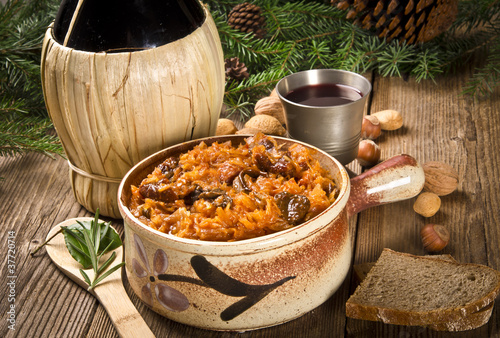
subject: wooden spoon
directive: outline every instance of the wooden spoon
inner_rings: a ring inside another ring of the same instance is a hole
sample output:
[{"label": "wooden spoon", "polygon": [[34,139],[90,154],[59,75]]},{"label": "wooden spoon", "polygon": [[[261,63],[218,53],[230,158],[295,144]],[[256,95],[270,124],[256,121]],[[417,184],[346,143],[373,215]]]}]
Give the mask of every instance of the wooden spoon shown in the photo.
[{"label": "wooden spoon", "polygon": [[[139,337],[144,338],[155,337],[129,298],[123,285],[121,269],[118,269],[102,281],[93,289],[88,291],[97,298],[106,310],[118,333],[121,337],[128,338]],[[46,250],[52,260],[60,270],[80,286],[87,290],[88,286],[79,271],[81,265],[73,259],[65,245],[64,237],[62,233],[53,238],[46,246]],[[67,220],[53,227],[47,236],[47,240],[59,231],[61,226],[68,226],[76,223],[77,220],[82,221],[90,221],[95,219],[88,217],[81,217]],[[116,258],[109,268],[118,264],[123,261],[123,245],[115,250],[116,254]],[[95,274],[92,269],[86,269],[85,271],[92,281]],[[111,252],[103,256],[103,259],[107,259]]]}]

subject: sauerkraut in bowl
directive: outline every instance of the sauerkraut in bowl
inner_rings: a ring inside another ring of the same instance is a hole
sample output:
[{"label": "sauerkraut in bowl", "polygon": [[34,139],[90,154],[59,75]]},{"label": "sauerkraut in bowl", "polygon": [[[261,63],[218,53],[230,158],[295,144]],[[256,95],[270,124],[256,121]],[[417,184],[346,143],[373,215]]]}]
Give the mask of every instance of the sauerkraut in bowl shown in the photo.
[{"label": "sauerkraut in bowl", "polygon": [[130,211],[139,221],[156,230],[183,238],[211,241],[235,241],[259,237],[291,228],[315,217],[329,207],[337,199],[339,188],[330,175],[313,155],[314,151],[297,142],[289,146],[269,136],[260,133],[245,139],[243,143],[234,145],[231,141],[208,143],[201,142],[193,148],[177,155],[167,157],[136,185],[131,185],[131,196],[128,206]]}]

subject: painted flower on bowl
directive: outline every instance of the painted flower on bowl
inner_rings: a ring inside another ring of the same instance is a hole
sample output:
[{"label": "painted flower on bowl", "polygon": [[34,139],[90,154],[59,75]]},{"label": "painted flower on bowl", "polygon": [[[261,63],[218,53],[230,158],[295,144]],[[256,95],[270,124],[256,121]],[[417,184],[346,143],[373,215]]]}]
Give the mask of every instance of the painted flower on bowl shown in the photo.
[{"label": "painted flower on bowl", "polygon": [[186,310],[190,304],[186,296],[177,290],[163,283],[156,281],[160,280],[160,276],[164,274],[168,268],[168,258],[165,252],[161,249],[157,249],[153,258],[153,268],[151,273],[148,257],[142,241],[138,235],[134,234],[134,241],[137,254],[141,262],[134,258],[132,260],[132,268],[135,275],[140,278],[149,278],[149,282],[142,287],[141,294],[141,298],[145,303],[151,307],[153,306],[153,289],[157,300],[165,309],[178,312]]},{"label": "painted flower on bowl", "polygon": [[269,294],[274,289],[295,278],[295,276],[289,276],[276,281],[270,284],[256,285],[244,283],[230,276],[208,261],[205,256],[195,255],[190,259],[190,264],[199,279],[176,274],[166,274],[169,264],[168,257],[162,249],[157,249],[153,256],[152,273],[151,271],[147,254],[141,238],[134,233],[134,242],[137,255],[140,261],[135,258],[132,259],[132,271],[138,278],[146,278],[150,280],[142,287],[140,298],[149,306],[153,308],[154,302],[153,290],[159,304],[167,310],[178,312],[188,309],[190,305],[189,301],[183,293],[161,282],[180,282],[193,284],[213,289],[225,295],[240,298],[220,313],[221,320],[229,321],[243,313]]}]

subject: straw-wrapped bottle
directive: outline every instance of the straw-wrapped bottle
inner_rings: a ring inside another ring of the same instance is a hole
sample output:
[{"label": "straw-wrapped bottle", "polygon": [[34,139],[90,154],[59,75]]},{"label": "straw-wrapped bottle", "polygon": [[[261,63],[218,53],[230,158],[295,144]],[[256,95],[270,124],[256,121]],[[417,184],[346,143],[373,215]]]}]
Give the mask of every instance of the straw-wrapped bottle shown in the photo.
[{"label": "straw-wrapped bottle", "polygon": [[42,60],[42,82],[47,109],[62,142],[68,159],[72,187],[77,201],[90,211],[95,212],[98,207],[102,215],[120,218],[117,206],[117,189],[122,177],[136,163],[147,156],[168,146],[192,139],[214,135],[222,103],[224,88],[224,64],[222,50],[216,26],[208,10],[196,0],[162,0],[158,1],[134,0],[64,0],[55,22],[48,29],[43,43]]}]

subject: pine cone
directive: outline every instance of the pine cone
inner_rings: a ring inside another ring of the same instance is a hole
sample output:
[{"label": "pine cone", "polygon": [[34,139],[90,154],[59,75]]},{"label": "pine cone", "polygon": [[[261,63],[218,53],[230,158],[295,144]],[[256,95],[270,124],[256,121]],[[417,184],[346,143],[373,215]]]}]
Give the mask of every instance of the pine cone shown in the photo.
[{"label": "pine cone", "polygon": [[377,35],[381,38],[385,38],[389,41],[396,39],[400,41],[405,41],[409,44],[418,43],[422,43],[430,40],[447,30],[456,18],[458,11],[458,0],[344,0],[331,0],[332,4],[343,10],[349,10],[346,16],[347,19],[355,19],[355,23],[366,29],[370,29],[374,28]]},{"label": "pine cone", "polygon": [[225,70],[226,78],[228,79],[232,79],[238,81],[240,81],[249,77],[249,73],[247,72],[247,68],[244,63],[241,63],[237,57],[234,57],[229,59],[225,59]]},{"label": "pine cone", "polygon": [[236,5],[230,12],[228,16],[228,24],[232,27],[236,29],[246,33],[253,32],[257,38],[263,38],[265,34],[264,28],[262,28],[265,22],[265,19],[262,15],[262,11],[260,7],[256,5],[246,2],[241,4]]}]

